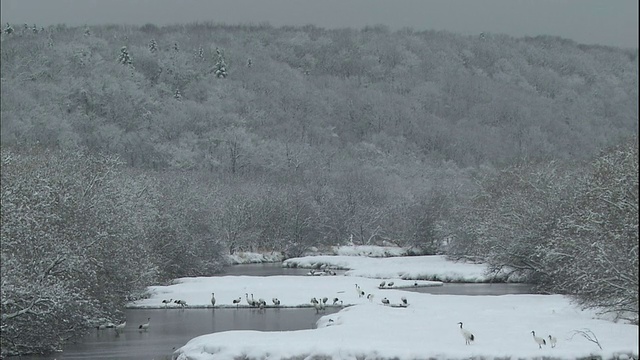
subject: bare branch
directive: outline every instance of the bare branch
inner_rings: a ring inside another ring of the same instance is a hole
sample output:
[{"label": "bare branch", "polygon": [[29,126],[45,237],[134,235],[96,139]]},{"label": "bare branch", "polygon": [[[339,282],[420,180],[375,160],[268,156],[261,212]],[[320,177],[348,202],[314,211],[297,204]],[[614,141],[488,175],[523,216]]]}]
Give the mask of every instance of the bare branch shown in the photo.
[{"label": "bare branch", "polygon": [[571,339],[576,335],[580,335],[584,337],[587,340],[594,343],[602,350],[602,346],[600,345],[599,341],[596,336],[590,329],[584,328],[585,329],[577,330],[573,330],[572,333],[573,333],[570,339]]}]

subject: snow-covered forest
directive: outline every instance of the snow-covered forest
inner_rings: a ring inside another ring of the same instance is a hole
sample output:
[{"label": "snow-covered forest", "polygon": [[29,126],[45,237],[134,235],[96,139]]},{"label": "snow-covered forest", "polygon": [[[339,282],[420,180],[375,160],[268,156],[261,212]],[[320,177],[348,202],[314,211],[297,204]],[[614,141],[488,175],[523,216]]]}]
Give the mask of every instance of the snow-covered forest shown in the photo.
[{"label": "snow-covered forest", "polygon": [[335,30],[310,27],[233,26],[212,24],[68,27],[6,24],[1,39],[1,313],[2,354],[52,350],[95,325],[95,321],[121,312],[125,303],[141,296],[146,286],[183,276],[212,275],[224,265],[223,255],[244,251],[282,251],[285,257],[299,256],[312,246],[392,244],[413,248],[416,254],[441,254],[488,262],[494,271],[514,271],[544,291],[573,295],[580,304],[638,323],[638,50],[584,45],[556,37],[515,38],[496,34],[466,36],[434,31],[390,31],[383,26]]}]

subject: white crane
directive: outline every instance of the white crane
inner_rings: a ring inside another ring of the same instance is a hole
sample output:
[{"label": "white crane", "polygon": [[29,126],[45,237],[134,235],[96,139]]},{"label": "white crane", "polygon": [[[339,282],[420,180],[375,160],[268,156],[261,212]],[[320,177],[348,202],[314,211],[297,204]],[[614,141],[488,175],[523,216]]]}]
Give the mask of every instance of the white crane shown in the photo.
[{"label": "white crane", "polygon": [[381,300],[381,301],[383,305],[389,305],[390,303],[390,302],[386,297]]},{"label": "white crane", "polygon": [[248,294],[245,294],[247,303],[251,306],[254,307],[259,305],[258,301],[255,300],[253,294],[251,294],[251,299],[248,298]]},{"label": "white crane", "polygon": [[552,348],[556,348],[555,347],[557,343],[557,338],[551,335],[548,335],[549,341],[550,344]]},{"label": "white crane", "polygon": [[390,282],[386,285],[389,287],[393,287],[394,283],[395,282]]},{"label": "white crane", "polygon": [[126,318],[125,321],[115,326],[116,335],[119,335],[120,331],[123,331],[126,325]]},{"label": "white crane", "polygon": [[373,301],[374,295],[370,293],[370,294],[367,295],[367,299],[371,302]]},{"label": "white crane", "polygon": [[232,303],[236,305],[236,307],[238,307],[240,302],[241,302],[241,297],[240,297],[236,299],[235,299],[231,302],[234,302]]},{"label": "white crane", "polygon": [[280,301],[278,298],[272,298],[272,301],[275,306],[279,306],[281,302]]},{"label": "white crane", "polygon": [[187,305],[186,301],[180,299],[176,300],[173,302],[179,305],[183,308],[187,306]]},{"label": "white crane", "polygon": [[339,298],[335,297],[334,299],[333,297],[333,303],[331,304],[335,305],[339,302]]},{"label": "white crane", "polygon": [[165,307],[170,303],[174,302],[173,301],[173,299],[166,300],[166,299],[161,302],[166,305],[165,306]]},{"label": "white crane", "polygon": [[147,322],[140,325],[139,326],[139,331],[147,331],[150,325],[150,318],[148,318]]},{"label": "white crane", "polygon": [[401,297],[402,306],[408,306],[408,302],[406,298],[407,297],[402,296],[404,297]]},{"label": "white crane", "polygon": [[463,323],[459,321],[460,331],[465,340],[465,344],[468,345],[473,341],[475,340],[475,338],[473,334],[469,331],[463,328]]},{"label": "white crane", "polygon": [[531,331],[531,332],[533,336],[534,341],[538,344],[540,349],[542,348],[542,345],[546,345],[546,342],[544,338],[536,336],[535,333],[535,331]]},{"label": "white crane", "polygon": [[384,288],[384,287],[386,283],[387,282],[383,281],[379,284],[379,288]]},{"label": "white crane", "polygon": [[212,291],[211,296],[212,294],[211,299],[211,301],[212,307],[216,307],[215,306],[216,301],[214,293]]}]

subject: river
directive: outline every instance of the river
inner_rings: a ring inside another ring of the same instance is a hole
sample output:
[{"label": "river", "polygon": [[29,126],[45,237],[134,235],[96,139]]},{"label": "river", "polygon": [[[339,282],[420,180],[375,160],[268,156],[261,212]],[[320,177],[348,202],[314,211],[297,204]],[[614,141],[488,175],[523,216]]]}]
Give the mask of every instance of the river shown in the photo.
[{"label": "river", "polygon": [[[217,309],[128,309],[124,312],[129,324],[137,324],[145,322],[148,317],[153,317],[153,324],[147,332],[139,332],[134,329],[124,332],[117,336],[113,329],[96,330],[84,337],[80,343],[68,344],[63,352],[49,355],[13,357],[12,359],[39,360],[82,359],[90,360],[107,359],[136,360],[151,360],[170,359],[173,351],[196,336],[216,332],[232,330],[286,331],[314,328],[316,321],[322,316],[336,312],[340,309],[327,309],[325,313],[318,314],[312,309],[289,308],[260,310],[243,308],[238,309],[221,308]],[[467,284],[453,283],[435,287],[425,287],[406,290],[434,294],[475,295],[495,295],[532,293],[531,285],[524,284]],[[283,268],[279,262],[275,264],[258,264],[236,265],[228,267],[221,276],[229,275],[262,276],[289,275],[306,275],[309,270],[297,268]]]}]

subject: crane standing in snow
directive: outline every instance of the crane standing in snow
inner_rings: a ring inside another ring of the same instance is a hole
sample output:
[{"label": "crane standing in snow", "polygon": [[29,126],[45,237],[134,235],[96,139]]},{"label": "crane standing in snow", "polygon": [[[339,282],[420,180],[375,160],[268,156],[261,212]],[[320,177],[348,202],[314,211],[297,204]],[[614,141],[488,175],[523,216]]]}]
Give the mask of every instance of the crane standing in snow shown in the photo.
[{"label": "crane standing in snow", "polygon": [[533,336],[534,341],[538,344],[540,349],[542,348],[542,345],[546,345],[546,342],[544,338],[536,336],[535,333],[535,331],[531,331],[531,332]]},{"label": "crane standing in snow", "polygon": [[469,331],[463,328],[463,323],[459,321],[460,331],[465,340],[465,344],[468,345],[473,341],[475,340],[475,336]]}]

